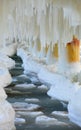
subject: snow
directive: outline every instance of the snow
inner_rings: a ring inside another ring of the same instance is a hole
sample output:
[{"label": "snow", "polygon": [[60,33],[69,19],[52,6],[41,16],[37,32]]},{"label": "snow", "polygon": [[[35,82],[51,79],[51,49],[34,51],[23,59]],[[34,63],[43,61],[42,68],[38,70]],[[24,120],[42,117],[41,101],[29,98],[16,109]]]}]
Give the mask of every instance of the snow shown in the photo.
[{"label": "snow", "polygon": [[4,47],[0,48],[0,53],[1,53],[7,56],[11,56],[15,54],[17,50],[17,43],[12,43],[8,44],[9,43],[6,44],[2,46]]},{"label": "snow", "polygon": [[70,120],[76,124],[78,124],[81,128],[81,88],[79,88],[75,94],[73,96],[69,103],[68,108],[69,116]]},{"label": "snow", "polygon": [[13,126],[13,122],[8,122],[10,123],[1,124],[0,126],[0,130],[15,130],[16,129],[14,125]]},{"label": "snow", "polygon": [[[5,55],[1,53],[0,54],[0,129],[9,130],[8,126],[12,127],[11,128],[10,130],[11,130],[13,126],[14,129],[14,122],[15,114],[14,110],[11,105],[12,104],[8,103],[7,99],[6,101],[7,96],[4,90],[4,87],[8,86],[12,81],[12,79],[8,69],[10,69],[14,67],[15,65],[15,63],[12,59]],[[5,109],[6,107],[6,111]],[[4,124],[4,128],[3,126]]]},{"label": "snow", "polygon": [[17,55],[20,56],[23,62],[23,66],[25,71],[24,70],[25,73],[29,71],[33,72],[38,73],[42,66],[43,66],[42,61],[41,63],[37,62],[36,63],[37,60],[36,58],[36,62],[35,60],[32,59],[31,55],[27,55],[26,52],[27,51],[25,51],[21,48],[19,49],[17,49]]},{"label": "snow", "polygon": [[5,87],[11,83],[12,81],[11,75],[10,75],[9,71],[5,68],[0,68],[0,85],[1,87]]},{"label": "snow", "polygon": [[[15,113],[10,103],[8,103],[5,99],[3,102],[3,99],[0,103],[0,125],[3,124],[11,122],[13,122],[14,125],[14,119]],[[6,111],[5,109],[6,107]]]},{"label": "snow", "polygon": [[71,100],[72,97],[75,93],[78,86],[76,83],[69,82],[71,81],[65,78],[66,77],[61,77],[61,79],[60,77],[58,81],[55,81],[54,87],[53,84],[50,89],[47,93],[47,94],[53,98],[56,98],[60,100],[65,101],[67,102]]},{"label": "snow", "polygon": [[7,55],[0,53],[0,67],[2,67],[10,69],[14,67],[15,67],[15,61],[8,57]]}]

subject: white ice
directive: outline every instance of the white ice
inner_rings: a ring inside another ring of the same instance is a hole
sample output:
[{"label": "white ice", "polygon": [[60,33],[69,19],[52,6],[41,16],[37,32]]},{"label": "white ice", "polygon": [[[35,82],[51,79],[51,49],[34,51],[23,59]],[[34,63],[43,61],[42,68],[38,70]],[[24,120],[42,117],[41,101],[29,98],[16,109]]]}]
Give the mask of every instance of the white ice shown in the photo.
[{"label": "white ice", "polygon": [[2,67],[10,69],[14,67],[15,67],[15,61],[8,57],[7,55],[0,53],[0,67]]},{"label": "white ice", "polygon": [[[15,66],[15,62],[7,56],[1,53],[0,54],[0,129],[8,130],[11,126],[11,129],[10,130],[13,128],[14,128],[14,122],[15,114],[14,110],[9,102],[6,100],[7,96],[4,90],[4,87],[8,86],[12,81],[12,79],[8,69],[10,69],[14,67]],[[7,127],[10,126],[9,128]]]}]

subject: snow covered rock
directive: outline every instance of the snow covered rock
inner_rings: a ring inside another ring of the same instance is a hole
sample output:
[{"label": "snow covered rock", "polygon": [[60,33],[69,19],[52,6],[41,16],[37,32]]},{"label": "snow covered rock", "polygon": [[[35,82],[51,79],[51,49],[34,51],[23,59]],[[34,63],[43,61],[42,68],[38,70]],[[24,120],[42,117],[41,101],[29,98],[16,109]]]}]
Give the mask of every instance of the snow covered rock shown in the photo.
[{"label": "snow covered rock", "polygon": [[32,112],[28,112],[18,111],[17,114],[24,116],[30,117],[34,118],[38,116],[43,115],[43,112],[40,111],[36,112],[38,111]]},{"label": "snow covered rock", "polygon": [[43,115],[39,116],[38,116],[35,121],[37,123],[35,124],[48,125],[48,126],[51,125],[66,125],[66,123],[58,121],[56,118],[53,118]]},{"label": "snow covered rock", "polygon": [[36,110],[40,108],[40,106],[36,104],[31,104],[33,103],[30,104],[22,102],[14,102],[16,103],[12,103],[12,105],[16,111],[20,110],[21,111],[32,111]]},{"label": "snow covered rock", "polygon": [[19,84],[15,85],[15,88],[22,89],[32,89],[37,87],[33,84],[29,84],[23,83],[25,84]]},{"label": "snow covered rock", "polygon": [[27,102],[31,102],[36,103],[40,102],[38,98],[26,98],[25,101]]},{"label": "snow covered rock", "polygon": [[68,113],[63,111],[54,111],[53,110],[52,115],[64,117],[66,117],[64,118],[68,117]]},{"label": "snow covered rock", "polygon": [[15,118],[15,124],[21,124],[26,123],[25,119],[21,118]]}]

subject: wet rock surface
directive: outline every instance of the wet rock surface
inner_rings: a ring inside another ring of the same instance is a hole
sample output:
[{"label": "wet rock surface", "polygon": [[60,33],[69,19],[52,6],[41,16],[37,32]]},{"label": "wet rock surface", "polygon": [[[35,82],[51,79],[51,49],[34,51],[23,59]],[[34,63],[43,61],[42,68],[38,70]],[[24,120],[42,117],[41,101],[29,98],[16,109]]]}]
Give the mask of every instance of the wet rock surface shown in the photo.
[{"label": "wet rock surface", "polygon": [[10,70],[10,72],[13,78],[13,80],[11,84],[5,88],[5,90],[8,95],[8,101],[11,102],[14,109],[16,113],[15,126],[16,124],[16,130],[80,130],[81,128],[80,128],[69,121],[68,116],[67,107],[64,106],[68,104],[66,104],[55,99],[51,99],[47,94],[48,88],[49,90],[49,84],[48,86],[40,81],[39,80],[36,74],[32,72],[29,72],[26,74],[23,73],[22,60],[17,56],[16,55],[11,58],[16,61],[16,65],[15,68]]}]

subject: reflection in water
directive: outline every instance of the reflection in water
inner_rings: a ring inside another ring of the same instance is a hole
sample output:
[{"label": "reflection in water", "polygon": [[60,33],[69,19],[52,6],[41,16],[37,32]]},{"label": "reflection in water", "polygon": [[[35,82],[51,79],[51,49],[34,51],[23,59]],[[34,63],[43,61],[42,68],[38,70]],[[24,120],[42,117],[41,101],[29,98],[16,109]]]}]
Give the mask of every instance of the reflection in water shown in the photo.
[{"label": "reflection in water", "polygon": [[15,122],[8,122],[10,123],[6,123],[2,125],[0,125],[0,130],[16,130],[14,123]]}]

